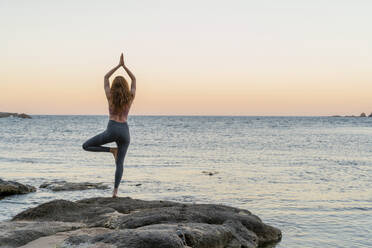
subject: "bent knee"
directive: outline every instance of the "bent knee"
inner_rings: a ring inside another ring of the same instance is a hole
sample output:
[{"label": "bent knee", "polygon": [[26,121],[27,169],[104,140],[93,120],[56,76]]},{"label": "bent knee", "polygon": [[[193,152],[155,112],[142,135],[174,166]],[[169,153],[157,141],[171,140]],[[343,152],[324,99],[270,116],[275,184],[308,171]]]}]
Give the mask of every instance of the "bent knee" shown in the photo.
[{"label": "bent knee", "polygon": [[87,151],[88,149],[88,145],[85,143],[83,143],[82,146],[83,149]]}]

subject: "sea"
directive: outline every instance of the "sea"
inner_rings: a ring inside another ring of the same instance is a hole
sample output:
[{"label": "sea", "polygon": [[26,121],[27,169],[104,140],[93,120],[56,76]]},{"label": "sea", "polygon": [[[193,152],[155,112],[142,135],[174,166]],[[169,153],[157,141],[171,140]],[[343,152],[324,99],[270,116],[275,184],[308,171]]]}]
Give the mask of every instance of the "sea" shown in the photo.
[{"label": "sea", "polygon": [[[372,118],[348,117],[195,116],[134,116],[128,118],[131,140],[124,164],[124,173],[118,195],[147,200],[166,200],[189,203],[211,203],[227,205],[248,210],[257,215],[266,223],[282,230],[283,238],[275,247],[318,247],[372,247]],[[21,211],[55,199],[77,200],[90,197],[111,197],[114,180],[115,164],[111,153],[85,152],[81,146],[87,139],[105,130],[109,116],[75,115],[33,115],[32,119],[0,118],[0,178],[32,185],[38,188],[35,193],[11,196],[0,200],[0,221],[8,220]],[[111,187],[106,190],[95,190],[56,192],[39,188],[40,184],[54,180],[63,180],[71,182],[101,182]],[[107,145],[114,147],[115,143]]]}]

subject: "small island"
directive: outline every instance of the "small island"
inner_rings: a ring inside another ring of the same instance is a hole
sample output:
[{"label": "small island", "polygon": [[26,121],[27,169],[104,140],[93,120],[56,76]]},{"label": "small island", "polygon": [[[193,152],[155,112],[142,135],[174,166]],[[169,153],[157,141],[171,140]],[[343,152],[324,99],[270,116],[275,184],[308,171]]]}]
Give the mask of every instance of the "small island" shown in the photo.
[{"label": "small island", "polygon": [[343,116],[339,115],[333,115],[330,117],[372,117],[372,112],[367,116],[365,112],[362,112],[359,116],[351,115],[347,115]]},{"label": "small island", "polygon": [[26,119],[30,119],[32,118],[31,116],[24,113],[19,113],[21,114],[16,113],[4,112],[0,112],[0,118],[9,117],[13,116],[14,117],[22,118]]}]

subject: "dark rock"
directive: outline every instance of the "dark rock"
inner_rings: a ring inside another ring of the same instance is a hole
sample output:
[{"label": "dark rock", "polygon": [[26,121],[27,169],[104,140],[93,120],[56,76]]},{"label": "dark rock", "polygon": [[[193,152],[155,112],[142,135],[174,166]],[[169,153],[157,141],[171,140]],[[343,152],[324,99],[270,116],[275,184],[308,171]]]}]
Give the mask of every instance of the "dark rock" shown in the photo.
[{"label": "dark rock", "polygon": [[125,214],[129,214],[129,213],[144,209],[149,209],[162,208],[174,206],[178,206],[182,205],[181,203],[166,201],[146,201],[137,199],[133,199],[129,197],[120,197],[115,199],[102,197],[98,197],[96,198],[89,198],[77,201],[76,203],[82,203],[87,204],[92,206],[103,207],[108,207],[113,209],[120,213]]},{"label": "dark rock", "polygon": [[0,112],[0,118],[3,118],[8,117],[14,114],[17,114],[15,113],[10,113],[4,112]]},{"label": "dark rock", "polygon": [[6,196],[17,194],[24,194],[37,191],[36,190],[36,188],[32,186],[28,185],[25,185],[17,182],[11,181],[5,181],[1,179],[0,180],[0,199],[1,199]]},{"label": "dark rock", "polygon": [[85,234],[81,235],[72,235],[65,240],[63,241],[67,244],[72,245],[81,245],[81,244],[89,242],[89,240],[92,238],[88,235]]},{"label": "dark rock", "polygon": [[85,225],[80,223],[58,222],[41,222],[37,221],[33,222],[23,221],[15,222],[0,222],[0,247],[18,247],[24,245],[33,240],[40,238],[40,237],[52,235],[56,233],[75,229],[84,227]]},{"label": "dark rock", "polygon": [[281,233],[279,229],[266,225],[256,216],[245,210],[222,205],[208,204],[186,204],[164,201],[148,201],[138,200],[127,197],[125,198],[91,198],[73,202],[62,200],[55,200],[24,211],[14,217],[12,221],[30,220],[35,221],[47,221],[80,222],[91,228],[103,228],[109,231],[98,234],[90,235],[76,233],[67,235],[65,241],[66,246],[73,247],[83,244],[90,244],[89,247],[96,247],[100,244],[104,243],[113,247],[145,248],[168,247],[206,247],[210,248],[217,247],[256,247],[263,244],[277,242],[281,239]]},{"label": "dark rock", "polygon": [[106,185],[101,184],[103,183],[88,183],[90,182],[75,183],[63,181],[54,181],[52,182],[44,183],[38,187],[43,188],[45,188],[49,189],[53,191],[70,191],[77,190],[96,189],[106,189],[110,188]]},{"label": "dark rock", "polygon": [[94,243],[96,244],[84,244],[93,237],[97,235],[111,232],[115,231],[107,228],[86,228],[84,227],[79,229],[75,230],[59,232],[55,234],[49,236],[45,236],[32,241],[21,247],[22,248],[35,248],[54,247],[63,248],[61,247],[71,248],[75,247],[78,248],[87,247],[92,248],[96,247],[97,248],[116,248],[116,246],[99,242]]},{"label": "dark rock", "polygon": [[368,117],[372,117],[372,111],[369,116],[368,114]]},{"label": "dark rock", "polygon": [[203,174],[211,176],[220,173],[217,171],[202,171]]},{"label": "dark rock", "polygon": [[91,244],[94,244],[100,242],[112,244],[116,247],[145,248],[183,248],[185,247],[182,241],[176,233],[171,229],[160,228],[159,226],[149,226],[143,229],[140,228],[133,230],[129,229],[123,230],[119,230],[114,232],[98,235],[87,241]]},{"label": "dark rock", "polygon": [[92,226],[103,226],[102,222],[105,222],[109,217],[105,215],[116,211],[113,208],[103,207],[86,204],[77,203],[65,200],[54,200],[49,202],[42,204],[34,208],[29,209],[22,212],[16,215],[12,220],[18,220],[41,221],[52,221],[73,222],[77,222],[89,224]]},{"label": "dark rock", "polygon": [[143,184],[139,183],[134,186],[141,186]]},{"label": "dark rock", "polygon": [[366,117],[366,114],[364,112],[360,114],[360,117]]},{"label": "dark rock", "polygon": [[24,113],[21,113],[20,115],[19,113],[17,117],[22,118],[31,119],[31,116],[28,115]]},{"label": "dark rock", "polygon": [[8,117],[12,116],[15,117],[24,118],[31,119],[31,116],[28,115],[24,113],[19,114],[17,113],[16,113],[0,112],[0,118]]}]

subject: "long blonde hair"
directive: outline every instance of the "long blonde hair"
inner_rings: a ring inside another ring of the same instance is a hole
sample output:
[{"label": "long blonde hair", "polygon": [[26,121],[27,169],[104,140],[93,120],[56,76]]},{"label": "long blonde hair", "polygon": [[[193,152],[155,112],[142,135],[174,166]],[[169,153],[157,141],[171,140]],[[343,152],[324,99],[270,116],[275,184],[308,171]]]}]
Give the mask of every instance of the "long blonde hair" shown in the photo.
[{"label": "long blonde hair", "polygon": [[110,108],[114,111],[112,112],[117,114],[122,112],[125,106],[129,106],[132,100],[132,96],[130,90],[129,91],[129,86],[127,82],[123,76],[119,76],[115,77],[112,83],[110,90],[110,101],[109,99]]}]

